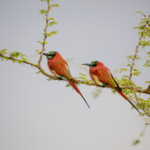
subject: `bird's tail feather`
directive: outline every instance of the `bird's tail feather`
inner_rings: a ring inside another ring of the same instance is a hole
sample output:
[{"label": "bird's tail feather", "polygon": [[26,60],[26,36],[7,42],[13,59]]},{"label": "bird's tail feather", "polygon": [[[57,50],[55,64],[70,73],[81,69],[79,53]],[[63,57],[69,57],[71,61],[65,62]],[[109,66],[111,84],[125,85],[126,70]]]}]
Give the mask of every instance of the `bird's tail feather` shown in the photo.
[{"label": "bird's tail feather", "polygon": [[140,112],[135,106],[126,96],[125,94],[124,96],[124,94],[113,87],[109,85],[108,86],[112,88],[113,88],[125,99],[138,111],[140,114]]},{"label": "bird's tail feather", "polygon": [[72,79],[68,79],[68,81],[72,86],[81,96],[89,108],[90,108],[90,107],[85,99],[76,85]]},{"label": "bird's tail feather", "polygon": [[136,110],[140,113],[139,111],[131,101],[122,93],[118,91],[117,91],[120,95],[128,101]]}]

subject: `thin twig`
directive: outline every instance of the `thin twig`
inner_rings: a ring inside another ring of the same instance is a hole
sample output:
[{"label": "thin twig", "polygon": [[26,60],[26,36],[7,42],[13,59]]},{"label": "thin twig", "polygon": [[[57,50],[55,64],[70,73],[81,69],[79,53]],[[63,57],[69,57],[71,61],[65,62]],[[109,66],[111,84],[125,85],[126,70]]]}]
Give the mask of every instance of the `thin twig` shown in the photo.
[{"label": "thin twig", "polygon": [[133,145],[135,145],[139,143],[142,136],[144,136],[144,134],[148,125],[148,124],[145,123],[143,130],[140,134],[138,138],[134,141]]},{"label": "thin twig", "polygon": [[[48,17],[48,16],[50,8],[50,1],[51,0],[47,1],[48,9],[47,7],[46,18],[46,25],[44,31],[46,34],[48,26],[48,20],[49,22]],[[39,67],[42,59],[42,57],[43,53],[45,49],[45,42],[42,44],[42,49],[38,63],[38,65]],[[45,33],[43,41],[47,41],[46,40],[47,36]]]},{"label": "thin twig", "polygon": [[142,13],[141,14],[146,18],[146,15]]}]

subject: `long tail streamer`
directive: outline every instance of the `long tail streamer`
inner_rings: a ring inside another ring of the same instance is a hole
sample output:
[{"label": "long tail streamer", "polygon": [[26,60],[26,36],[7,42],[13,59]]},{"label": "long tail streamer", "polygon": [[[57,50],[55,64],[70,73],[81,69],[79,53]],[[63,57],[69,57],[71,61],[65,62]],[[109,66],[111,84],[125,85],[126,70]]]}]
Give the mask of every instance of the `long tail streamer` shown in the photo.
[{"label": "long tail streamer", "polygon": [[83,96],[80,91],[76,85],[72,80],[68,79],[68,81],[72,86],[81,96],[89,108],[91,107],[89,105]]}]

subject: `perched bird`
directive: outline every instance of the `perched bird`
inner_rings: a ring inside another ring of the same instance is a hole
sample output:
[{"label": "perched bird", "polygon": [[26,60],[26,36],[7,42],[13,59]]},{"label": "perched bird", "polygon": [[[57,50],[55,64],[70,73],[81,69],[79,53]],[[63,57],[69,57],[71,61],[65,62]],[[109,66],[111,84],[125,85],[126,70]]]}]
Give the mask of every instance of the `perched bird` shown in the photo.
[{"label": "perched bird", "polygon": [[89,66],[90,70],[89,68],[89,73],[92,80],[97,84],[103,86],[101,85],[105,84],[103,85],[114,89],[125,99],[140,113],[139,111],[129,99],[123,94],[121,89],[118,84],[115,80],[111,72],[108,68],[104,66],[104,64],[98,61],[92,61],[91,64],[83,64],[81,65],[85,65]]},{"label": "perched bird", "polygon": [[69,67],[67,63],[59,53],[55,51],[51,51],[47,53],[44,53],[42,54],[46,56],[48,61],[47,62],[48,67],[51,73],[55,75],[55,76],[64,80],[68,81],[71,85],[81,96],[89,108],[90,108],[90,107],[83,96],[80,91],[76,85],[77,84],[73,78],[72,77],[70,72]]}]

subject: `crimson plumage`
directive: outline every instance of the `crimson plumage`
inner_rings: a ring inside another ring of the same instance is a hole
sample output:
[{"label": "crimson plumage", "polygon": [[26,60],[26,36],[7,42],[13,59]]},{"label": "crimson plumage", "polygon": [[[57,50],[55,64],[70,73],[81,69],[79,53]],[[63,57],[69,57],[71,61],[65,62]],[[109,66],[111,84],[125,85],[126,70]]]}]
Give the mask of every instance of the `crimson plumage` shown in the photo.
[{"label": "crimson plumage", "polygon": [[95,83],[99,85],[103,85],[104,83],[104,85],[114,89],[125,99],[140,113],[139,111],[134,105],[126,96],[127,95],[124,95],[118,84],[115,80],[110,70],[102,63],[98,61],[94,61],[92,62],[90,63],[92,64],[84,64],[82,65],[86,65],[90,67],[89,72],[91,78]]},{"label": "crimson plumage", "polygon": [[89,108],[90,108],[88,104],[82,94],[78,88],[75,83],[76,83],[74,79],[72,77],[70,72],[69,67],[67,63],[60,54],[61,53],[59,53],[55,51],[51,51],[48,53],[43,53],[43,55],[47,56],[48,61],[47,62],[48,67],[51,73],[55,75],[55,76],[64,80],[68,80],[68,81],[71,85],[81,96]]}]

